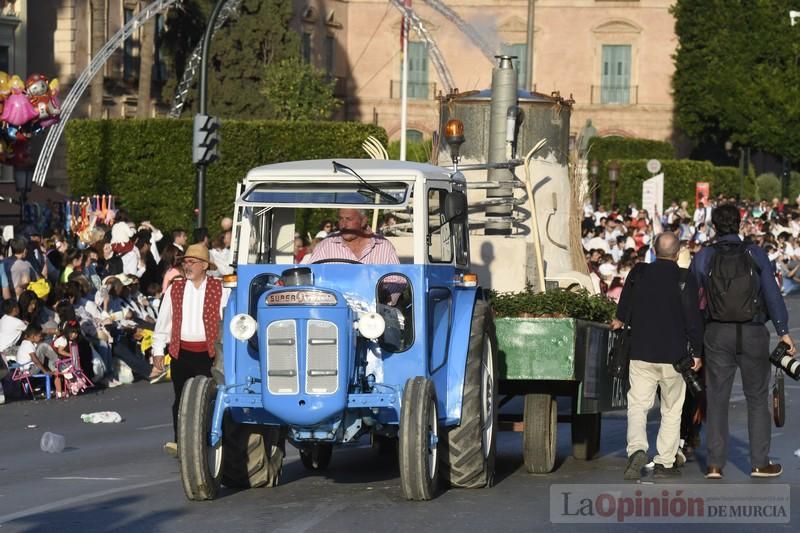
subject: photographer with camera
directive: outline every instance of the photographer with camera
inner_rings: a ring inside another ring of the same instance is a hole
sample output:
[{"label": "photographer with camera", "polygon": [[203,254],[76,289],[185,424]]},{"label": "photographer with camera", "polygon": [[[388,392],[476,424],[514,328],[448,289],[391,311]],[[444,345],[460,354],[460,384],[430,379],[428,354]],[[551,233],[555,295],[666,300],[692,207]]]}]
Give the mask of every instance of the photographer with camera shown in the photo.
[{"label": "photographer with camera", "polygon": [[731,391],[737,367],[741,370],[743,391],[747,402],[751,471],[751,477],[776,477],[782,473],[782,466],[769,461],[771,434],[769,334],[764,322],[771,320],[780,339],[788,346],[786,353],[795,354],[795,347],[788,330],[788,312],[775,280],[775,272],[765,251],[754,244],[741,241],[739,234],[741,220],[739,211],[733,204],[718,206],[712,214],[712,222],[718,236],[714,244],[698,252],[689,268],[702,291],[701,301],[707,322],[705,332],[705,349],[707,400],[707,445],[708,451],[706,479],[721,479],[726,460],[729,434],[728,414]]},{"label": "photographer with camera", "polygon": [[[660,386],[661,423],[657,438],[657,454],[655,458],[654,478],[669,478],[681,475],[675,462],[679,444],[681,417],[687,384],[685,376],[696,378],[694,374],[703,364],[700,358],[691,356],[690,348],[697,354],[702,354],[703,323],[698,304],[698,289],[692,276],[683,276],[677,264],[680,242],[673,232],[665,232],[658,235],[654,245],[656,260],[650,264],[639,264],[629,273],[617,310],[617,318],[611,323],[614,330],[630,325],[631,335],[629,373],[627,446],[628,462],[623,477],[628,480],[639,480],[642,469],[648,461],[647,415],[654,403],[656,391]],[[622,324],[626,317],[630,317],[630,324]]]}]

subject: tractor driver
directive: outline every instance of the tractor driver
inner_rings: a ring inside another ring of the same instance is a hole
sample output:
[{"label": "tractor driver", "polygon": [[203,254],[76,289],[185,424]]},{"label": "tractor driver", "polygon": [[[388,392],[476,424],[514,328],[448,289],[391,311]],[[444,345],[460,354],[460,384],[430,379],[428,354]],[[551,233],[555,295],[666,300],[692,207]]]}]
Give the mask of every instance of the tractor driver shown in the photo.
[{"label": "tractor driver", "polygon": [[385,237],[373,233],[369,227],[367,214],[361,210],[344,208],[339,210],[338,221],[339,231],[329,236],[318,243],[313,252],[309,262],[313,263],[322,260],[345,259],[365,264],[398,264],[399,260],[394,246]]}]

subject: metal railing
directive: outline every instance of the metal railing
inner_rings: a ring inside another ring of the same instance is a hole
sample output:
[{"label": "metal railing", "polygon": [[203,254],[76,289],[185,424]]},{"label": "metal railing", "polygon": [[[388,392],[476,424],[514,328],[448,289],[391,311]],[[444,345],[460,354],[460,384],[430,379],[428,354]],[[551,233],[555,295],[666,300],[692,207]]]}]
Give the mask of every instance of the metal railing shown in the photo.
[{"label": "metal railing", "polygon": [[[408,98],[418,100],[435,99],[437,92],[437,83],[432,83],[414,82],[408,81]],[[390,87],[390,98],[395,99],[401,98],[401,80],[391,80]]]},{"label": "metal railing", "polygon": [[591,85],[591,103],[602,105],[633,105],[638,104],[638,86],[628,85]]}]

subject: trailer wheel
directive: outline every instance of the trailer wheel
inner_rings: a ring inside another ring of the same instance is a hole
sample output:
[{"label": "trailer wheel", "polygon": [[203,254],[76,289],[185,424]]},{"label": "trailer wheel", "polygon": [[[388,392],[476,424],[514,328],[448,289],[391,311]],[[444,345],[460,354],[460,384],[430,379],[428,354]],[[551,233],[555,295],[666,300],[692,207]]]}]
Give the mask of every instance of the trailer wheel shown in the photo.
[{"label": "trailer wheel", "polygon": [[326,469],[330,463],[333,449],[333,445],[330,443],[321,442],[302,447],[299,450],[301,460],[303,464],[308,470],[317,471]]},{"label": "trailer wheel", "polygon": [[438,489],[439,475],[439,429],[437,405],[433,383],[429,380],[421,377],[407,379],[404,390],[399,433],[399,460],[401,487],[404,497],[409,500],[431,500]]},{"label": "trailer wheel", "polygon": [[571,423],[572,439],[572,454],[575,459],[584,460],[591,460],[598,452],[600,447],[601,429],[601,413],[593,413],[591,414],[573,414]]},{"label": "trailer wheel", "polygon": [[271,426],[259,426],[237,423],[227,414],[223,420],[223,445],[225,450],[222,475],[222,483],[226,486],[233,488],[275,487],[279,483],[285,452],[285,432],[282,428]]},{"label": "trailer wheel", "polygon": [[210,500],[215,498],[220,487],[223,458],[223,446],[221,441],[214,447],[209,446],[209,437],[217,390],[215,383],[204,375],[190,378],[184,385],[179,406],[178,423],[178,454],[180,461],[180,469],[183,488],[188,499],[193,501]]},{"label": "trailer wheel", "polygon": [[494,479],[496,444],[497,418],[496,341],[493,322],[488,303],[482,300],[477,300],[473,311],[462,400],[461,425],[447,430],[443,455],[444,463],[443,474],[451,486],[463,488],[479,488],[492,486]]},{"label": "trailer wheel", "polygon": [[547,394],[529,394],[525,396],[524,411],[524,421],[523,448],[524,462],[529,473],[548,473],[552,471],[555,465],[557,445],[557,403],[555,397]]}]

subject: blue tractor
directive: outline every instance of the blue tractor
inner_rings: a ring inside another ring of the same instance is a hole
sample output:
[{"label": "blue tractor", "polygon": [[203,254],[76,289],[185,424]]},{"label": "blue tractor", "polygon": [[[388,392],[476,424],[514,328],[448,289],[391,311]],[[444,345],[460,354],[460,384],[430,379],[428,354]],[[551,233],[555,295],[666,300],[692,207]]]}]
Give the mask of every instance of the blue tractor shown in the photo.
[{"label": "blue tractor", "polygon": [[[330,463],[333,445],[353,442],[369,434],[374,441],[397,445],[402,494],[408,500],[430,500],[443,485],[470,488],[489,487],[493,484],[497,422],[496,343],[490,306],[470,269],[466,182],[462,174],[426,164],[376,160],[312,160],[268,165],[251,170],[237,188],[232,246],[234,273],[223,280],[231,292],[224,317],[222,339],[223,366],[213,379],[197,376],[186,383],[179,411],[179,453],[183,487],[189,500],[213,500],[221,484],[237,488],[273,486],[279,482],[287,439],[298,449],[304,466],[313,470],[323,469]],[[342,259],[296,266],[292,257],[296,214],[307,208],[359,209],[371,213],[392,211],[399,221],[391,238],[402,263],[393,265],[357,264]]]}]

